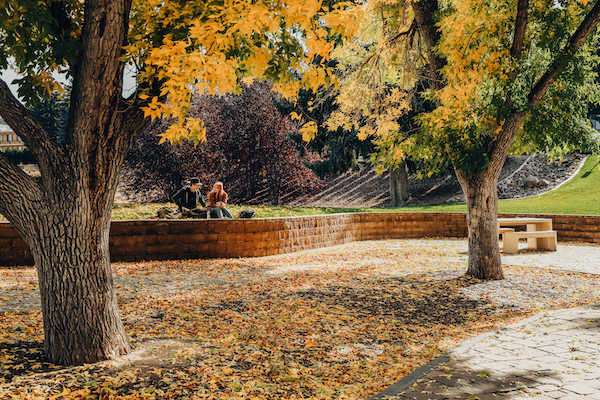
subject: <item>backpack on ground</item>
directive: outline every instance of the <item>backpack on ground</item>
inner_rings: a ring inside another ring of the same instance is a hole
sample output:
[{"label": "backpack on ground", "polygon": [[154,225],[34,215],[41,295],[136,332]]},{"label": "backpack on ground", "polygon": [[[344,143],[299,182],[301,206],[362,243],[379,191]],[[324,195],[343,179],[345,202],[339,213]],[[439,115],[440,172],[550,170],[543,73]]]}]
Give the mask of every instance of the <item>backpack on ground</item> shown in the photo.
[{"label": "backpack on ground", "polygon": [[255,210],[253,209],[245,209],[247,210],[243,210],[239,213],[238,218],[252,218],[255,212]]}]

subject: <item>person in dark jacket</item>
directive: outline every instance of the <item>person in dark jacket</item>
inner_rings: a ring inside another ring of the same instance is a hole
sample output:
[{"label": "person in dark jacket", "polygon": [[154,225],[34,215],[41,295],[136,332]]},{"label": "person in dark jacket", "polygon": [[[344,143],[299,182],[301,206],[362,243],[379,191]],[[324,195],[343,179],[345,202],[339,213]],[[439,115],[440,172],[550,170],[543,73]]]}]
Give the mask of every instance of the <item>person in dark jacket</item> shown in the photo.
[{"label": "person in dark jacket", "polygon": [[[190,185],[182,187],[173,197],[173,202],[177,205],[182,216],[187,217],[195,217],[206,218],[207,214],[206,202],[200,190],[202,186],[199,179],[195,177],[190,179]],[[199,204],[203,208],[198,208]]]}]

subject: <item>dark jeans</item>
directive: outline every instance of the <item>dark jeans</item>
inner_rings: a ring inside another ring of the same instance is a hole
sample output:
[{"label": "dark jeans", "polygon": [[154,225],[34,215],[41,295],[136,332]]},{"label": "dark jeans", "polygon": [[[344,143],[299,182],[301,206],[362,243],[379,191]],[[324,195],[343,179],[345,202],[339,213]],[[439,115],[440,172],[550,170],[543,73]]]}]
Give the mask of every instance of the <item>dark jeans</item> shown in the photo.
[{"label": "dark jeans", "polygon": [[214,219],[221,218],[234,218],[230,212],[226,208],[216,207],[215,208],[211,208],[210,213],[210,218],[216,218]]}]

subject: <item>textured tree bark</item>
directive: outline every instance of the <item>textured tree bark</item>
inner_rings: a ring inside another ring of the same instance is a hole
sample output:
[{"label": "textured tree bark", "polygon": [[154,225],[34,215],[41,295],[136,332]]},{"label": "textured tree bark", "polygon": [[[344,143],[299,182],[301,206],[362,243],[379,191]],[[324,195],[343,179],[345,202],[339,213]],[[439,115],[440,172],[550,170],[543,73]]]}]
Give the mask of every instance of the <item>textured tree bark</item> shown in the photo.
[{"label": "textured tree bark", "polygon": [[[53,204],[45,213],[39,212],[35,221],[30,221],[24,233],[33,255],[38,272],[43,315],[45,340],[44,345],[46,354],[52,362],[62,364],[75,364],[90,363],[128,353],[130,349],[127,337],[121,322],[113,282],[110,264],[108,236],[110,226],[110,213],[104,212],[101,218],[91,217],[97,214],[90,206],[90,194],[84,189],[64,197],[62,204]],[[64,184],[71,187],[73,182],[57,180],[56,185]]]},{"label": "textured tree bark", "polygon": [[499,246],[499,238],[497,222],[498,195],[497,190],[497,183],[511,143],[517,130],[521,125],[528,114],[524,112],[514,112],[513,116],[505,123],[502,130],[491,144],[488,153],[490,160],[484,170],[470,172],[456,171],[456,175],[463,191],[467,205],[467,214],[469,253],[467,275],[487,280],[496,280],[504,278],[501,262]]},{"label": "textured tree bark", "polygon": [[47,132],[13,96],[5,83],[0,80],[0,115],[26,143],[37,160],[42,175],[38,179],[28,176],[16,165],[0,154],[0,211],[19,231],[30,246],[38,271],[44,326],[46,354],[51,362],[61,364],[80,364],[101,361],[130,351],[127,336],[120,319],[112,277],[109,254],[110,217],[120,169],[134,136],[149,124],[140,109],[143,103],[134,96],[126,100],[122,98],[123,64],[120,60],[126,39],[131,0],[98,1],[87,1],[81,39],[82,47],[75,69],[66,142],[58,145]]},{"label": "textured tree bark", "polygon": [[467,173],[455,171],[464,193],[467,205],[468,245],[469,253],[467,275],[482,279],[491,280],[504,279],[500,256],[497,221],[497,207],[498,203],[497,186],[498,178],[494,171],[487,170],[483,172]]},{"label": "textured tree bark", "polygon": [[407,161],[403,160],[400,166],[390,171],[389,177],[390,195],[390,200],[389,207],[401,207],[405,205],[409,197],[408,184],[408,176],[406,166],[406,162]]},{"label": "textured tree bark", "polygon": [[418,30],[426,45],[428,63],[425,67],[426,73],[431,89],[440,89],[444,87],[445,83],[442,76],[441,70],[446,64],[445,60],[437,56],[434,50],[435,46],[439,43],[441,37],[441,33],[436,24],[437,23],[436,16],[440,13],[438,0],[419,0],[417,1],[412,1],[411,4]]}]

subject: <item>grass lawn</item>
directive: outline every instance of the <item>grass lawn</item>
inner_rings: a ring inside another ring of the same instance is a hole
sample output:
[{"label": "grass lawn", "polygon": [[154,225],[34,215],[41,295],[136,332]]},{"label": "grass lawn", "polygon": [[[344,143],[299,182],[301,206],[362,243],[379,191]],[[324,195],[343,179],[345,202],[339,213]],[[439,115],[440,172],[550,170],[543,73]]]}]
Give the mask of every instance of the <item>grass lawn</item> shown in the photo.
[{"label": "grass lawn", "polygon": [[506,266],[504,281],[484,282],[464,277],[466,240],[427,240],[363,241],[336,247],[277,256],[253,258],[112,263],[122,320],[136,352],[129,356],[116,358],[113,362],[65,368],[47,363],[41,355],[43,332],[36,270],[32,268],[0,268],[0,303],[4,312],[0,314],[0,398],[23,399],[282,399],[365,400],[473,334],[485,332],[541,311],[600,302],[600,276],[525,266],[524,261],[516,266]]}]

